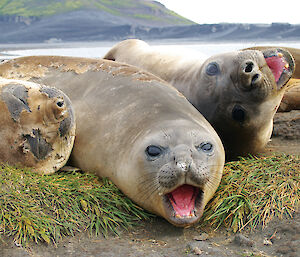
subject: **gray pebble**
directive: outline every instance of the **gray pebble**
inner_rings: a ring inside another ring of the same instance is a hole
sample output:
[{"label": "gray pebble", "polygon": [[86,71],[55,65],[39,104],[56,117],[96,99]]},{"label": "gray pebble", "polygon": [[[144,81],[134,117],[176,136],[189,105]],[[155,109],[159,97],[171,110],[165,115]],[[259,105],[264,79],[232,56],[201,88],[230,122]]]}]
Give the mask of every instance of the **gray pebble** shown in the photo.
[{"label": "gray pebble", "polygon": [[251,240],[245,236],[241,234],[237,234],[235,237],[233,242],[238,245],[241,246],[247,246],[252,247],[254,245],[254,241]]}]

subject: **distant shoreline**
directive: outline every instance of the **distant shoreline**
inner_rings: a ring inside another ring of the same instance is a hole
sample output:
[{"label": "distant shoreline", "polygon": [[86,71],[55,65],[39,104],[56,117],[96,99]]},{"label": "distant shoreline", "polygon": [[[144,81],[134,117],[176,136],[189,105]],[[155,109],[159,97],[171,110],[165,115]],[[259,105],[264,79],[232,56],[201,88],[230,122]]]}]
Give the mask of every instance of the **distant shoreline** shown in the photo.
[{"label": "distant shoreline", "polygon": [[[58,48],[79,48],[83,47],[86,48],[111,46],[123,40],[117,40],[115,41],[82,41],[51,43],[18,43],[0,44],[0,55],[8,55],[2,52],[8,51],[19,50],[39,49]],[[300,44],[300,40],[268,40],[264,39],[260,40],[215,40],[207,41],[201,40],[194,38],[181,38],[179,39],[163,39],[143,40],[151,44],[156,44],[165,45],[172,44],[185,45],[190,44],[188,45],[199,44],[240,44],[246,43],[261,44],[269,44],[271,43],[275,45],[296,44]]]},{"label": "distant shoreline", "polygon": [[[55,43],[11,44],[0,44],[0,62],[6,60],[24,56],[36,56],[47,55],[66,56],[92,58],[101,58],[106,54],[112,46],[121,41],[95,41],[91,42],[63,42]],[[280,47],[289,47],[300,48],[300,41],[283,41],[273,40],[265,41],[267,40],[255,41],[246,40],[236,41],[201,41],[184,38],[185,39],[159,40],[145,40],[149,44],[160,48],[175,49],[176,52],[180,51],[184,52],[188,55],[197,56],[197,58],[206,58],[210,56],[226,52],[236,51],[250,47],[266,45]]]}]

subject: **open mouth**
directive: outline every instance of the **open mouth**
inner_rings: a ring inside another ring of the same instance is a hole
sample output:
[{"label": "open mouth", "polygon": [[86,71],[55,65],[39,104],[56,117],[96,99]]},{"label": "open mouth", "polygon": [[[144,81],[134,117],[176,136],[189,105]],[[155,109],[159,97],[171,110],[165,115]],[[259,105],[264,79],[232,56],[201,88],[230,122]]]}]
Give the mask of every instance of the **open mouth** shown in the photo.
[{"label": "open mouth", "polygon": [[178,187],[171,192],[167,193],[164,197],[165,206],[166,210],[169,215],[171,221],[177,225],[186,225],[191,224],[195,222],[202,216],[203,210],[202,202],[203,198],[203,192],[200,188],[185,184]]},{"label": "open mouth", "polygon": [[289,65],[283,57],[284,56],[280,53],[277,54],[279,55],[276,55],[265,58],[267,64],[271,70],[275,78],[275,81],[278,82],[283,72],[289,68]]},{"label": "open mouth", "polygon": [[293,60],[287,59],[285,54],[284,51],[278,50],[272,50],[264,52],[265,61],[272,72],[276,81],[278,89],[279,89],[284,85],[287,80],[288,79],[286,78],[292,74],[294,69],[294,65]]}]

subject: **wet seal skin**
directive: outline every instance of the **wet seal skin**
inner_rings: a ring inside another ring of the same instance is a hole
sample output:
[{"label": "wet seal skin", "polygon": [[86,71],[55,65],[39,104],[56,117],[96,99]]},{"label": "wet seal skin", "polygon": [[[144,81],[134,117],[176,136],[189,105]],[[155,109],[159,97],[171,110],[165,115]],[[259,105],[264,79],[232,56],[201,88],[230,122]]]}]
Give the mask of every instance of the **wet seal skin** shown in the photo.
[{"label": "wet seal skin", "polygon": [[204,61],[185,55],[167,53],[159,51],[140,40],[131,39],[123,41],[117,44],[105,55],[105,59],[131,64],[148,71],[172,84],[198,109],[217,131],[224,145],[227,159],[234,159],[239,156],[257,153],[263,149],[271,137],[274,115],[288,86],[287,84],[293,73],[295,66],[293,58],[288,51],[278,48],[267,49],[263,51],[253,50],[246,50],[216,55],[211,57]]},{"label": "wet seal skin", "polygon": [[[35,171],[42,174],[49,174],[53,173],[65,165],[70,155],[73,146],[75,135],[75,119],[71,103],[67,96],[59,90],[34,83],[17,80],[0,78],[0,144],[0,161],[9,164],[30,167]],[[47,94],[48,90],[54,94]],[[63,131],[60,130],[63,126]]]},{"label": "wet seal skin", "polygon": [[142,207],[163,217],[176,226],[189,226],[199,220],[207,203],[212,197],[220,182],[222,174],[225,156],[223,147],[220,139],[212,127],[204,118],[175,88],[153,75],[131,66],[105,60],[82,58],[39,56],[41,57],[26,57],[10,60],[0,66],[0,76],[11,77],[16,76],[60,89],[69,96],[76,114],[76,138],[70,160],[70,165],[78,167],[84,171],[92,172],[102,177],[108,177],[130,198]]}]

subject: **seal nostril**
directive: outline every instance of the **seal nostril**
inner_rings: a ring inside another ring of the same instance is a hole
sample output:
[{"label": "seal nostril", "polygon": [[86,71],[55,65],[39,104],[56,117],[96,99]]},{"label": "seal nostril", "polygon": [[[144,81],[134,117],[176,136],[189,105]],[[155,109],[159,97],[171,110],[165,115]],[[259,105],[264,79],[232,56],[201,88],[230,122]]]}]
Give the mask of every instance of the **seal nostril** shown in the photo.
[{"label": "seal nostril", "polygon": [[249,62],[246,64],[245,71],[247,73],[253,72],[252,71],[254,66],[253,62]]},{"label": "seal nostril", "polygon": [[58,101],[57,104],[58,107],[63,107],[64,103],[63,101]]},{"label": "seal nostril", "polygon": [[252,79],[252,84],[255,84],[259,79],[260,75],[259,74],[255,74]]}]

